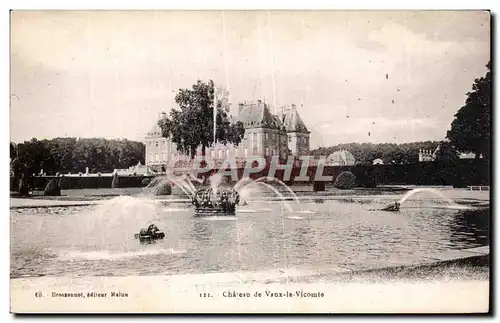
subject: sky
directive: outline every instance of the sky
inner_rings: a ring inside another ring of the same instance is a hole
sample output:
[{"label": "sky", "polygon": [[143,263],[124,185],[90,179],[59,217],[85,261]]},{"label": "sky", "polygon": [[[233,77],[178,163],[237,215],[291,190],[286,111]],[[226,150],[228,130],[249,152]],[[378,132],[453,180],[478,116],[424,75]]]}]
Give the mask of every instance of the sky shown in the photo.
[{"label": "sky", "polygon": [[10,125],[11,141],[20,142],[31,138],[48,139],[56,137],[98,137],[143,140],[145,134],[154,124],[159,112],[168,111],[175,106],[173,98],[178,89],[191,87],[198,79],[204,81],[213,80],[218,86],[229,89],[233,107],[243,101],[265,100],[277,112],[282,105],[294,104],[311,132],[311,148],[352,142],[395,143],[444,139],[456,112],[460,109],[475,79],[484,75],[490,56],[490,17],[488,12],[474,11],[27,11],[12,11],[11,16],[11,92]]}]

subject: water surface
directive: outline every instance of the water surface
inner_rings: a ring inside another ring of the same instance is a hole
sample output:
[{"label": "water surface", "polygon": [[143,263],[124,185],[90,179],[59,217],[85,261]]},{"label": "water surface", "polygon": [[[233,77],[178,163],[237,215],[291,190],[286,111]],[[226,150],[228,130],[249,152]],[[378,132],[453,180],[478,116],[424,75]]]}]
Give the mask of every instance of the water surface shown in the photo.
[{"label": "water surface", "polygon": [[[145,199],[123,196],[106,201],[102,205],[56,208],[20,209],[11,210],[11,277],[49,275],[133,275],[178,274],[267,270],[281,268],[315,269],[346,265],[379,264],[397,260],[415,260],[443,250],[469,248],[488,245],[489,209],[450,208],[434,199],[407,200],[399,213],[372,211],[385,205],[376,199],[359,200],[355,199],[304,201],[300,204],[289,202],[287,207],[278,201],[253,202],[239,211],[235,217],[193,218],[192,205],[179,203],[156,203]],[[133,235],[146,226],[152,221],[167,234],[165,239],[152,244],[141,244]]]}]

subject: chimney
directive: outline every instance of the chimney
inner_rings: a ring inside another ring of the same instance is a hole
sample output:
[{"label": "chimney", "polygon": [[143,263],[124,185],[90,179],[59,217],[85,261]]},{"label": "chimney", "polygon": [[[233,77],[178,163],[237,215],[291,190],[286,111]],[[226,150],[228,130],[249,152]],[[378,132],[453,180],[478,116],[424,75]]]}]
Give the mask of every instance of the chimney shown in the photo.
[{"label": "chimney", "polygon": [[296,110],[296,105],[294,104],[292,104],[291,107],[292,110]]},{"label": "chimney", "polygon": [[257,99],[259,100],[257,101],[259,105],[263,102],[262,101],[261,99]]}]

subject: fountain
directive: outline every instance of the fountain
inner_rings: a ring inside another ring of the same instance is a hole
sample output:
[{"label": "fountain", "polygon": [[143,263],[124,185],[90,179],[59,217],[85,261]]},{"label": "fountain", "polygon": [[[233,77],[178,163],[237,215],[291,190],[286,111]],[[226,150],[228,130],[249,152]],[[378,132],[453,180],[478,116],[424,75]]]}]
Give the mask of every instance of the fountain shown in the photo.
[{"label": "fountain", "polygon": [[408,198],[417,193],[419,193],[428,192],[438,196],[439,197],[447,203],[447,204],[452,205],[456,204],[456,203],[442,194],[439,190],[431,188],[417,188],[408,192],[400,199],[399,203],[401,204],[405,202]]},{"label": "fountain", "polygon": [[414,194],[427,192],[437,196],[447,204],[449,208],[453,208],[464,209],[468,207],[463,207],[459,205],[452,200],[443,195],[440,191],[432,188],[417,188],[408,192],[398,201],[392,202],[388,204],[380,210],[385,211],[397,212],[400,210],[400,206]]},{"label": "fountain", "polygon": [[164,232],[160,231],[156,225],[151,223],[147,229],[141,229],[139,233],[134,235],[135,238],[140,240],[142,242],[146,242],[144,241],[151,242],[157,240],[163,239],[165,236]]},{"label": "fountain", "polygon": [[192,182],[185,176],[181,176],[168,175],[156,177],[144,188],[144,192],[148,195],[158,196],[159,195],[168,195],[172,194],[171,186],[174,186],[179,188],[186,195],[190,198],[193,197],[196,190]]},{"label": "fountain", "polygon": [[196,191],[192,199],[192,203],[195,207],[195,216],[218,215],[235,215],[236,206],[240,201],[240,194],[233,188],[228,187],[222,183],[222,176],[215,174],[210,177],[210,187],[201,188]]},{"label": "fountain", "polygon": [[[263,188],[273,193],[279,198],[285,209],[289,212],[295,212],[288,202],[294,202],[297,206],[301,205],[300,200],[290,187],[278,179],[270,177],[262,177],[255,180],[248,178],[241,179],[233,185],[229,184],[227,177],[217,173],[213,174],[205,181],[201,180],[190,173],[179,176],[169,175],[163,176],[153,179],[145,189],[151,195],[157,195],[158,188],[164,185],[170,185],[179,188],[189,199],[195,208],[194,212],[194,216],[226,215],[235,215],[236,211],[236,206],[241,206],[248,205],[248,201],[249,195],[257,195],[250,192],[252,188]],[[288,193],[286,197],[275,187],[265,182],[271,182],[279,185]],[[302,213],[314,213],[303,209]],[[259,189],[259,194],[263,191]],[[196,187],[193,182],[198,185]]]}]

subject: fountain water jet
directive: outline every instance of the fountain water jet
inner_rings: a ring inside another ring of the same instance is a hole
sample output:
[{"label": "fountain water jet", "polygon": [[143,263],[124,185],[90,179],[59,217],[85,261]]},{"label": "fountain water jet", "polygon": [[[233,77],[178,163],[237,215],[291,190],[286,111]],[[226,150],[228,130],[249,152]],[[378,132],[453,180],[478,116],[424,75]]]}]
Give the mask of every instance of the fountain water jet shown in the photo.
[{"label": "fountain water jet", "polygon": [[126,196],[120,196],[100,203],[83,214],[79,213],[74,215],[78,225],[78,230],[71,226],[62,228],[60,230],[72,232],[65,238],[67,243],[72,249],[81,247],[84,240],[85,242],[84,253],[91,251],[94,252],[117,252],[126,253],[136,249],[136,242],[132,239],[138,228],[161,220],[162,207],[148,199]]},{"label": "fountain water jet", "polygon": [[398,203],[402,204],[409,198],[415,194],[419,193],[428,192],[438,196],[448,204],[451,205],[457,205],[454,201],[449,198],[445,196],[438,190],[431,188],[416,188],[406,193],[398,202]]},{"label": "fountain water jet", "polygon": [[191,181],[184,177],[178,177],[171,175],[156,177],[145,187],[145,191],[146,191],[150,194],[154,195],[158,195],[163,186],[167,184],[172,186],[179,187],[183,192],[185,194],[191,199],[194,195],[196,190],[194,186]]},{"label": "fountain water jet", "polygon": [[288,204],[284,197],[277,189],[270,185],[266,183],[255,181],[254,181],[249,184],[245,185],[240,191],[240,195],[241,193],[244,197],[245,196],[243,193],[245,189],[249,189],[251,186],[256,185],[263,186],[269,189],[273,192],[279,197],[280,197],[283,204],[287,207],[288,211],[293,212],[293,208]]},{"label": "fountain water jet", "polygon": [[402,204],[415,194],[419,193],[428,192],[438,196],[446,202],[448,208],[461,209],[468,208],[459,205],[455,202],[449,198],[443,195],[439,190],[431,188],[417,188],[408,192],[398,201],[390,203],[385,207],[381,210],[388,211],[397,212]]},{"label": "fountain water jet", "polygon": [[240,186],[244,184],[245,183],[249,182],[253,182],[255,180],[253,180],[248,177],[246,177],[241,179],[234,185],[234,189],[239,192],[240,190]]},{"label": "fountain water jet", "polygon": [[255,182],[269,181],[277,183],[282,187],[283,187],[289,192],[291,196],[294,200],[296,202],[299,204],[301,203],[299,199],[295,193],[290,187],[280,180],[276,178],[272,177],[261,177],[257,179],[256,178]]}]

